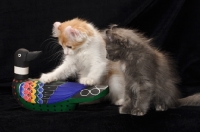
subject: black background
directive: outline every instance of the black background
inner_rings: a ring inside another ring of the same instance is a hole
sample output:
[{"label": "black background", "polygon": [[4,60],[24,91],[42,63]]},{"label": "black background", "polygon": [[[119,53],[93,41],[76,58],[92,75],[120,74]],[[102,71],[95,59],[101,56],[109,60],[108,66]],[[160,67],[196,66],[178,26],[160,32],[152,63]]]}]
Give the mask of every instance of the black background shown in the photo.
[{"label": "black background", "polygon": [[42,72],[48,72],[54,68],[59,64],[60,56],[54,53],[61,48],[54,46],[51,35],[52,26],[55,21],[65,21],[76,17],[83,18],[93,23],[97,28],[101,29],[105,28],[110,24],[117,24],[123,27],[134,28],[138,29],[147,36],[153,39],[155,46],[161,50],[169,53],[176,62],[178,72],[181,77],[182,81],[179,87],[184,97],[200,91],[200,0],[108,0],[43,0],[39,1],[33,0],[1,0],[0,3],[0,131],[78,131],[103,131],[170,131],[200,131],[200,107],[183,107],[176,109],[171,109],[165,112],[156,112],[152,109],[143,117],[137,117],[129,115],[119,115],[117,106],[111,105],[109,103],[84,106],[80,106],[76,111],[65,113],[47,113],[31,111],[25,109],[18,105],[11,94],[11,82],[13,78],[13,57],[16,50],[20,48],[25,48],[31,51],[38,50],[44,51],[41,57],[31,62],[30,67],[30,77],[34,78],[39,76]]}]

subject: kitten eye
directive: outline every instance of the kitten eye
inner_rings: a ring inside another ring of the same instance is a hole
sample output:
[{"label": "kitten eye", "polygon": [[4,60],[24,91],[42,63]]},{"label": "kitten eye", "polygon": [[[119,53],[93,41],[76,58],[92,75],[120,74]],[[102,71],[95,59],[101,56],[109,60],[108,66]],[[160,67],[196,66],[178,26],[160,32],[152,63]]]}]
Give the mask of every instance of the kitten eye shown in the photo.
[{"label": "kitten eye", "polygon": [[71,46],[66,46],[66,47],[71,49],[73,47]]}]

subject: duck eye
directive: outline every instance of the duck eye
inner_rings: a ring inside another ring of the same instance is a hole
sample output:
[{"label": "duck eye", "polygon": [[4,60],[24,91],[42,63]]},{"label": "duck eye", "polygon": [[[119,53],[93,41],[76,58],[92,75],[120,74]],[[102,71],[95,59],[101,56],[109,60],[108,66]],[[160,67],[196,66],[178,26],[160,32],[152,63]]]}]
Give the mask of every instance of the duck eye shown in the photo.
[{"label": "duck eye", "polygon": [[71,46],[66,46],[66,47],[71,49],[73,47]]},{"label": "duck eye", "polygon": [[21,54],[18,54],[18,57],[21,57]]}]

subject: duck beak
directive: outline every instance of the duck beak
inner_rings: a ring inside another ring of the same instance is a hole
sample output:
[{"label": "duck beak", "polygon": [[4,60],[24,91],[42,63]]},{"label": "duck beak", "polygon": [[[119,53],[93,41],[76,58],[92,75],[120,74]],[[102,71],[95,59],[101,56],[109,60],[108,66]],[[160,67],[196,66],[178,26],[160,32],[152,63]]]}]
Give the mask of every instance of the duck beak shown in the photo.
[{"label": "duck beak", "polygon": [[27,56],[26,57],[26,61],[30,61],[34,59],[40,55],[41,55],[42,51],[35,51],[31,52],[28,52]]}]

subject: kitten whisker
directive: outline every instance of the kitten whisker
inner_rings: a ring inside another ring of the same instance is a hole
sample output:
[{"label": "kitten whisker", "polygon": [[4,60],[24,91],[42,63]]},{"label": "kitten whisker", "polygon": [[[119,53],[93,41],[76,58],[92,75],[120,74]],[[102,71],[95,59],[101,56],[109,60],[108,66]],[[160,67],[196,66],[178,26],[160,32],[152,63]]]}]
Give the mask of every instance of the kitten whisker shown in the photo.
[{"label": "kitten whisker", "polygon": [[45,44],[44,51],[49,51],[54,52],[61,49],[61,47],[57,42],[51,41],[52,42],[48,42],[46,46]]},{"label": "kitten whisker", "polygon": [[[50,60],[46,63],[50,63],[51,61],[55,61],[56,64],[59,64],[59,62],[62,62],[62,56],[63,52],[64,51],[60,50],[51,55],[43,59],[46,60],[48,59]],[[51,59],[49,59],[49,58],[50,58]]]},{"label": "kitten whisker", "polygon": [[40,46],[39,49],[41,49],[46,42],[49,41],[53,41],[57,42],[57,39],[51,38],[47,38],[49,39],[44,40]]},{"label": "kitten whisker", "polygon": [[[63,52],[62,50],[60,50],[56,52],[55,53],[45,58],[45,60],[51,58],[51,60],[54,60],[52,58],[55,58],[54,56],[58,57],[58,56],[61,56]],[[51,58],[51,57],[53,57]]]},{"label": "kitten whisker", "polygon": [[[50,51],[52,49],[60,49],[62,47],[56,42],[51,42],[49,43],[50,47]],[[50,44],[51,44],[51,45],[50,46]]]}]

